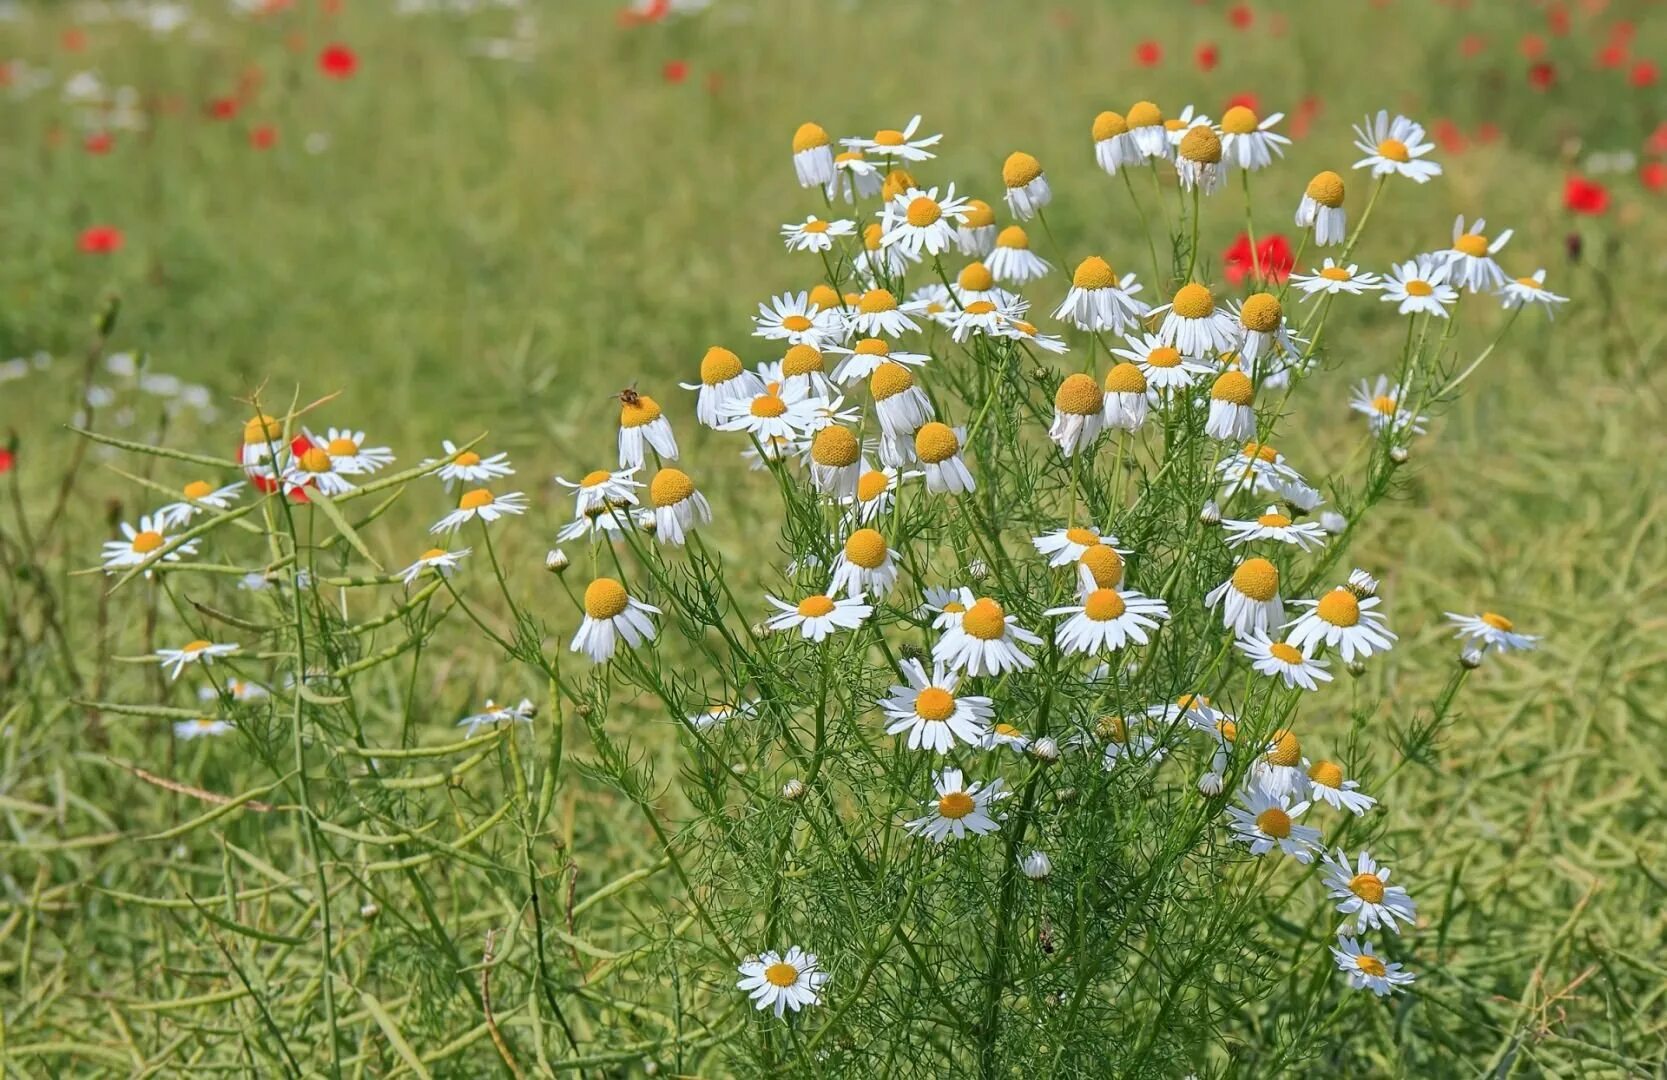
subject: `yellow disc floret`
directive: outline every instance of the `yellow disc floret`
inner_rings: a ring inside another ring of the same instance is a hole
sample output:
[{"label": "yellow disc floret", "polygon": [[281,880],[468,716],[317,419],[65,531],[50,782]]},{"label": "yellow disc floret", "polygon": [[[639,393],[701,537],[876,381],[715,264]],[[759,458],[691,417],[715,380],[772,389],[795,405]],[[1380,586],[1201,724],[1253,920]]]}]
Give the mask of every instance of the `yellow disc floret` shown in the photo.
[{"label": "yellow disc floret", "polygon": [[985,597],[975,601],[962,618],[962,629],[971,636],[980,640],[990,641],[1002,638],[1006,631],[1006,612],[1000,603],[991,598]]},{"label": "yellow disc floret", "polygon": [[823,354],[813,346],[801,343],[790,347],[783,356],[782,374],[784,378],[803,375],[824,370],[824,361]]},{"label": "yellow disc floret", "polygon": [[1309,778],[1315,783],[1321,786],[1334,789],[1340,789],[1343,782],[1343,773],[1341,767],[1334,762],[1322,760],[1314,763],[1308,771]]},{"label": "yellow disc floret", "polygon": [[854,531],[845,543],[844,553],[848,561],[866,570],[878,569],[886,560],[888,553],[887,545],[883,537],[877,530],[870,528],[863,528]]},{"label": "yellow disc floret", "polygon": [[1202,319],[1211,315],[1215,308],[1213,296],[1209,288],[1197,283],[1190,283],[1177,290],[1172,303],[1172,310],[1179,317],[1189,319]]},{"label": "yellow disc floret", "polygon": [[630,428],[646,425],[660,418],[662,410],[654,400],[646,395],[632,394],[629,398],[622,400],[620,423],[622,427]]},{"label": "yellow disc floret", "polygon": [[764,972],[764,977],[768,983],[779,988],[785,988],[793,985],[797,982],[799,975],[798,969],[792,965],[784,962],[778,962],[767,967]]},{"label": "yellow disc floret", "polygon": [[1122,616],[1126,610],[1126,605],[1118,592],[1111,588],[1098,588],[1088,594],[1084,601],[1084,612],[1089,619],[1101,622],[1114,620]]},{"label": "yellow disc floret", "polygon": [[972,292],[986,292],[992,289],[995,283],[993,276],[985,264],[979,261],[974,261],[962,269],[957,277],[957,283],[960,289]]},{"label": "yellow disc floret", "polygon": [[1476,233],[1462,234],[1455,240],[1453,245],[1454,249],[1466,255],[1479,258],[1488,255],[1489,241],[1486,236]]},{"label": "yellow disc floret", "polygon": [[351,456],[357,453],[359,448],[357,443],[353,439],[346,437],[339,437],[329,441],[326,445],[327,452],[332,456]]},{"label": "yellow disc floret", "polygon": [[707,350],[700,364],[700,376],[703,384],[713,386],[723,383],[741,374],[744,368],[741,360],[734,352],[726,348],[714,345]]},{"label": "yellow disc floret", "polygon": [[322,473],[330,471],[332,467],[332,460],[330,452],[320,446],[311,446],[299,456],[299,464],[303,470],[313,473]]},{"label": "yellow disc floret", "polygon": [[823,594],[814,594],[803,599],[797,606],[798,615],[808,618],[816,618],[826,616],[835,610],[836,605],[829,597]]},{"label": "yellow disc floret", "polygon": [[1157,105],[1148,101],[1139,101],[1129,108],[1126,118],[1127,127],[1133,128],[1155,126],[1163,123],[1163,114]]},{"label": "yellow disc floret", "polygon": [[1491,612],[1483,612],[1480,616],[1481,621],[1497,630],[1509,633],[1515,628],[1512,620],[1504,616]]},{"label": "yellow disc floret", "polygon": [[1003,183],[1009,188],[1022,188],[1042,175],[1042,167],[1038,159],[1029,153],[1018,151],[1009,155],[1005,161],[1002,170]]},{"label": "yellow disc floret", "polygon": [[909,225],[919,228],[925,228],[938,222],[942,216],[942,209],[936,201],[926,196],[918,196],[909,203],[906,212],[906,217]]},{"label": "yellow disc floret", "polygon": [[1375,956],[1362,953],[1355,958],[1355,962],[1358,969],[1367,975],[1382,978],[1386,973],[1386,968],[1383,962]]},{"label": "yellow disc floret", "polygon": [[1179,350],[1171,346],[1158,346],[1150,351],[1144,360],[1149,366],[1166,369],[1180,366],[1182,359]]},{"label": "yellow disc floret", "polygon": [[1231,580],[1236,591],[1253,601],[1262,602],[1271,601],[1277,595],[1280,577],[1277,567],[1269,560],[1257,556],[1244,561],[1234,572]]},{"label": "yellow disc floret", "polygon": [[691,478],[681,470],[668,467],[657,472],[650,483],[650,500],[655,507],[669,507],[681,503],[695,492],[695,486]]},{"label": "yellow disc floret", "polygon": [[1378,156],[1387,160],[1399,163],[1404,163],[1410,160],[1409,151],[1405,143],[1399,140],[1391,138],[1386,138],[1378,143],[1377,148]]},{"label": "yellow disc floret", "polygon": [[943,722],[953,716],[957,706],[954,696],[949,692],[937,687],[927,687],[918,693],[915,703],[915,712],[920,718],[932,722]]},{"label": "yellow disc floret", "polygon": [[869,383],[871,394],[876,402],[904,392],[914,386],[914,379],[907,367],[894,361],[887,360],[879,364],[870,376]]},{"label": "yellow disc floret", "polygon": [[777,395],[767,393],[754,398],[750,405],[750,412],[752,416],[764,419],[774,419],[785,415],[788,410],[787,404]]},{"label": "yellow disc floret", "polygon": [[962,225],[967,228],[982,228],[992,226],[995,220],[993,208],[985,201],[978,199],[969,199],[964,208],[962,218]]},{"label": "yellow disc floret", "polygon": [[484,488],[476,488],[466,492],[460,497],[458,506],[459,510],[476,510],[492,504],[495,500],[491,492]]},{"label": "yellow disc floret", "polygon": [[153,530],[145,530],[137,533],[131,541],[131,549],[134,553],[147,554],[154,551],[162,546],[165,540],[161,533]]},{"label": "yellow disc floret", "polygon": [[897,309],[897,303],[894,295],[886,289],[872,289],[862,294],[857,306],[859,311],[864,314],[875,314]]},{"label": "yellow disc floret", "polygon": [[1240,319],[1244,328],[1253,332],[1268,333],[1274,331],[1279,326],[1282,316],[1282,306],[1278,298],[1269,293],[1263,292],[1254,294],[1247,298],[1242,306]]},{"label": "yellow disc floret", "polygon": [[246,444],[267,444],[279,442],[282,435],[282,425],[280,421],[263,413],[258,413],[245,423],[243,439]]},{"label": "yellow disc floret", "polygon": [[924,424],[915,434],[915,444],[917,456],[926,464],[939,464],[952,458],[959,452],[960,446],[959,439],[954,430],[941,422],[934,421]]},{"label": "yellow disc floret", "polygon": [[1123,393],[1144,394],[1147,388],[1147,381],[1144,375],[1136,365],[1130,362],[1125,361],[1117,364],[1108,372],[1104,384],[1105,393]]},{"label": "yellow disc floret", "polygon": [[586,613],[590,618],[601,621],[611,619],[625,612],[629,605],[629,598],[626,590],[620,582],[612,578],[605,577],[595,579],[587,586],[584,596],[584,605]]},{"label": "yellow disc floret", "polygon": [[839,306],[841,302],[840,294],[832,287],[825,283],[818,283],[811,288],[808,293],[808,303],[814,305],[820,310],[830,310]]},{"label": "yellow disc floret", "polygon": [[1100,544],[1087,548],[1078,559],[1079,564],[1088,570],[1098,588],[1115,588],[1121,583],[1124,565],[1121,555],[1109,545]]},{"label": "yellow disc floret", "polygon": [[1319,618],[1332,625],[1345,628],[1357,625],[1360,620],[1360,608],[1358,599],[1345,587],[1338,587],[1320,599],[1315,609]]},{"label": "yellow disc floret", "polygon": [[1217,377],[1212,386],[1211,393],[1212,399],[1227,402],[1237,406],[1249,407],[1254,397],[1254,387],[1249,378],[1240,371],[1228,371]]},{"label": "yellow disc floret", "polygon": [[1225,134],[1247,134],[1257,131],[1260,121],[1254,110],[1242,105],[1236,105],[1223,112],[1220,127]]},{"label": "yellow disc floret", "polygon": [[1012,225],[1002,229],[997,236],[995,244],[999,247],[1021,250],[1028,250],[1029,246],[1028,235],[1024,229],[1017,225]]},{"label": "yellow disc floret", "polygon": [[975,809],[975,802],[973,798],[965,793],[957,791],[942,796],[938,802],[938,811],[940,816],[952,820],[957,820],[965,817]]},{"label": "yellow disc floret", "polygon": [[1266,836],[1276,839],[1285,839],[1291,835],[1292,823],[1289,813],[1277,807],[1270,807],[1259,814],[1255,820],[1257,828]]},{"label": "yellow disc floret", "polygon": [[812,440],[811,455],[813,462],[828,468],[845,468],[856,464],[860,455],[860,447],[854,434],[844,426],[832,425],[819,430]]},{"label": "yellow disc floret", "polygon": [[1382,880],[1378,875],[1371,873],[1360,873],[1353,876],[1348,883],[1349,890],[1366,903],[1375,904],[1381,903],[1385,894],[1385,887]]},{"label": "yellow disc floret", "polygon": [[1270,764],[1281,767],[1296,767],[1301,762],[1301,749],[1299,739],[1289,730],[1283,729],[1275,732],[1271,741],[1271,748],[1266,754],[1266,759]]},{"label": "yellow disc floret", "polygon": [[1104,258],[1097,256],[1089,256],[1080,262],[1073,275],[1073,285],[1078,288],[1089,290],[1113,287],[1117,284],[1117,277],[1112,267]]},{"label": "yellow disc floret", "polygon": [[1055,394],[1055,405],[1058,412],[1085,416],[1099,413],[1103,408],[1103,400],[1098,386],[1092,376],[1074,372],[1062,381]]},{"label": "yellow disc floret", "polygon": [[1222,157],[1222,145],[1219,137],[1209,126],[1200,124],[1190,128],[1182,139],[1178,148],[1178,156],[1196,164],[1218,164]]},{"label": "yellow disc floret", "polygon": [[1092,124],[1092,137],[1097,142],[1106,140],[1127,133],[1129,129],[1129,125],[1122,114],[1110,110],[1099,113]]},{"label": "yellow disc floret", "polygon": [[1316,174],[1307,185],[1306,195],[1316,203],[1329,208],[1337,208],[1342,206],[1345,194],[1344,180],[1335,172],[1327,170]]},{"label": "yellow disc floret", "polygon": [[805,122],[798,127],[792,141],[793,150],[795,154],[821,147],[829,146],[831,142],[829,135],[824,128],[814,122]]},{"label": "yellow disc floret", "polygon": [[214,489],[212,484],[203,480],[197,480],[186,484],[182,490],[183,497],[190,500],[198,500],[212,493]]},{"label": "yellow disc floret", "polygon": [[[890,479],[882,470],[869,470],[859,477],[857,487],[857,498],[864,503],[869,502],[883,495],[889,489]],[[816,450],[813,442],[813,457]]]}]

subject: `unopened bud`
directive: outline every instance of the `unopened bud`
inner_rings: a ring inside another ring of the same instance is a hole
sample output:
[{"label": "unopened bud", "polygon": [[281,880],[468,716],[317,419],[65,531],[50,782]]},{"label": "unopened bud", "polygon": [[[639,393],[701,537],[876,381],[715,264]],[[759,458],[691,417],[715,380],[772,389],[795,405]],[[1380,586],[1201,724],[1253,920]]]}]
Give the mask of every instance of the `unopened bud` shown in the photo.
[{"label": "unopened bud", "polygon": [[1051,764],[1058,761],[1060,757],[1060,749],[1055,739],[1051,737],[1043,737],[1038,739],[1031,745],[1030,752],[1033,757],[1042,763]]},{"label": "unopened bud", "polygon": [[1366,671],[1366,666],[1362,660],[1356,659],[1350,661],[1346,664],[1346,668],[1350,675],[1356,678],[1363,677]]},{"label": "unopened bud", "polygon": [[1046,384],[1052,382],[1053,376],[1047,368],[1040,366],[1032,368],[1029,374],[1031,379],[1035,382],[1041,384]]},{"label": "unopened bud", "polygon": [[1485,655],[1485,651],[1471,647],[1464,649],[1460,656],[1460,663],[1466,670],[1474,670],[1482,665]]},{"label": "unopened bud", "polygon": [[1221,774],[1211,771],[1202,775],[1197,782],[1197,790],[1206,797],[1216,797],[1223,791],[1224,780]]},{"label": "unopened bud", "polygon": [[989,575],[989,569],[987,563],[979,559],[973,559],[968,566],[968,573],[971,579],[976,582],[980,582],[986,579]]},{"label": "unopened bud", "polygon": [[1347,527],[1347,519],[1340,513],[1333,511],[1325,511],[1319,517],[1318,522],[1326,532],[1333,535],[1341,534]]},{"label": "unopened bud", "polygon": [[360,909],[361,918],[367,921],[371,921],[378,917],[381,909],[377,903],[373,902],[365,902]]},{"label": "unopened bud", "polygon": [[1358,598],[1364,599],[1377,595],[1379,584],[1377,579],[1362,569],[1356,568],[1351,571],[1347,583],[1346,588]]},{"label": "unopened bud", "polygon": [[564,572],[570,564],[570,560],[562,549],[557,548],[549,551],[545,558],[545,567],[547,571],[557,574]]},{"label": "unopened bud", "polygon": [[1199,519],[1201,523],[1207,526],[1217,525],[1221,520],[1221,512],[1215,501],[1211,500],[1206,502],[1200,510]]},{"label": "unopened bud", "polygon": [[1073,805],[1077,801],[1078,795],[1078,790],[1073,787],[1066,787],[1058,790],[1056,798],[1060,805],[1065,806]]},{"label": "unopened bud", "polygon": [[1045,852],[1038,850],[1033,850],[1020,858],[1020,867],[1024,875],[1032,881],[1045,881],[1051,874],[1052,868],[1050,859]]},{"label": "unopened bud", "polygon": [[1408,449],[1404,446],[1398,445],[1391,448],[1389,452],[1389,457],[1392,463],[1399,465],[1405,464],[1408,460],[1410,455]]},{"label": "unopened bud", "polygon": [[733,775],[740,776],[746,775],[749,771],[748,763],[739,761],[734,763],[729,767]]},{"label": "unopened bud", "polygon": [[766,636],[769,632],[768,627],[762,623],[753,623],[749,629],[753,637],[761,637]]},{"label": "unopened bud", "polygon": [[789,801],[795,801],[802,797],[807,790],[805,785],[801,779],[796,777],[788,780],[782,787],[780,791],[781,797]]}]

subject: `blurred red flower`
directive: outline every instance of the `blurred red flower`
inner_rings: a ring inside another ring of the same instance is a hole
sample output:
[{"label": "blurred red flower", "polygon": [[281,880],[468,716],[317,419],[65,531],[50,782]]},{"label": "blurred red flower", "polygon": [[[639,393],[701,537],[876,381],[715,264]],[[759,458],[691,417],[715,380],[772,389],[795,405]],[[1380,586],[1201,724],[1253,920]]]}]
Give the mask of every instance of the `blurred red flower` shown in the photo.
[{"label": "blurred red flower", "polygon": [[1486,50],[1488,42],[1483,35],[1475,33],[1466,34],[1461,40],[1460,51],[1462,56],[1466,58],[1472,58],[1479,55]]},{"label": "blurred red flower", "polygon": [[1491,122],[1484,122],[1477,127],[1475,134],[1476,141],[1483,144],[1490,144],[1498,140],[1501,131],[1498,125]]},{"label": "blurred red flower", "polygon": [[1661,121],[1647,139],[1645,145],[1647,151],[1659,154],[1667,154],[1667,121]]},{"label": "blurred red flower", "polygon": [[1610,26],[1609,37],[1610,41],[1630,41],[1636,32],[1636,24],[1629,20],[1619,20]]},{"label": "blurred red flower", "polygon": [[330,78],[343,79],[350,78],[356,71],[358,62],[356,53],[346,45],[332,44],[323,48],[318,57],[318,65],[321,72]]},{"label": "blurred red flower", "polygon": [[1603,184],[1572,174],[1565,182],[1564,193],[1564,207],[1574,213],[1594,216],[1601,215],[1607,211],[1609,202],[1609,191]]},{"label": "blurred red flower", "polygon": [[120,229],[112,226],[99,225],[86,227],[80,234],[78,240],[78,248],[82,253],[103,255],[118,252],[124,245],[124,236]]},{"label": "blurred red flower", "polygon": [[689,70],[688,62],[681,60],[666,61],[662,68],[662,76],[665,82],[675,84],[682,83],[687,77]]},{"label": "blurred red flower", "polygon": [[1254,92],[1244,91],[1231,96],[1226,102],[1223,108],[1224,112],[1235,107],[1244,107],[1260,115],[1259,98]]},{"label": "blurred red flower", "polygon": [[87,134],[83,141],[84,150],[90,154],[101,155],[109,152],[113,146],[113,137],[107,132],[100,131]]},{"label": "blurred red flower", "polygon": [[221,97],[211,101],[206,108],[206,113],[211,119],[219,121],[227,121],[235,118],[239,110],[239,102],[233,97]]},{"label": "blurred red flower", "polygon": [[1254,12],[1248,5],[1240,3],[1233,6],[1228,12],[1229,21],[1233,27],[1241,30],[1248,29],[1254,21]]},{"label": "blurred red flower", "polygon": [[1154,67],[1162,61],[1162,48],[1158,42],[1151,40],[1146,40],[1137,45],[1134,52],[1134,58],[1139,65],[1145,67]]},{"label": "blurred red flower", "polygon": [[260,125],[251,129],[249,133],[249,141],[252,148],[261,151],[268,150],[274,147],[278,140],[278,131],[273,125]]},{"label": "blurred red flower", "polygon": [[1628,76],[1630,84],[1636,88],[1647,88],[1654,85],[1659,77],[1659,69],[1654,62],[1647,60],[1640,60],[1633,65]]},{"label": "blurred red flower", "polygon": [[1550,88],[1556,82],[1556,74],[1554,66],[1548,62],[1540,62],[1530,66],[1528,73],[1528,82],[1534,88],[1542,91]]},{"label": "blurred red flower", "polygon": [[1199,70],[1205,72],[1211,71],[1216,67],[1219,60],[1219,49],[1212,43],[1207,43],[1198,47],[1195,53],[1195,63]]},{"label": "blurred red flower", "polygon": [[1599,49],[1595,61],[1598,67],[1605,69],[1613,69],[1621,67],[1627,61],[1627,47],[1624,43],[1612,42]]},{"label": "blurred red flower", "polygon": [[0,447],[0,475],[10,472],[15,464],[15,456],[11,450]]},{"label": "blurred red flower", "polygon": [[1560,3],[1554,3],[1547,10],[1547,22],[1550,32],[1555,36],[1564,36],[1568,34],[1570,26],[1570,17],[1566,6]]},{"label": "blurred red flower", "polygon": [[1660,191],[1667,188],[1667,163],[1659,162],[1647,162],[1640,168],[1639,177],[1642,184],[1651,191]]},{"label": "blurred red flower", "polygon": [[1465,135],[1455,122],[1448,118],[1439,118],[1432,123],[1431,131],[1435,139],[1445,152],[1457,154],[1464,151],[1468,144]]},{"label": "blurred red flower", "polygon": [[1543,56],[1546,50],[1546,41],[1538,34],[1528,33],[1521,38],[1518,45],[1521,55],[1528,59],[1533,60]]},{"label": "blurred red flower", "polygon": [[1281,234],[1272,234],[1264,238],[1256,245],[1254,263],[1248,234],[1241,232],[1233,243],[1223,253],[1224,275],[1233,286],[1241,285],[1259,265],[1262,281],[1278,283],[1287,279],[1294,265],[1293,252],[1285,236]]},{"label": "blurred red flower", "polygon": [[71,28],[63,31],[60,37],[60,44],[63,50],[70,52],[79,52],[85,49],[87,42],[86,32],[78,28]]}]

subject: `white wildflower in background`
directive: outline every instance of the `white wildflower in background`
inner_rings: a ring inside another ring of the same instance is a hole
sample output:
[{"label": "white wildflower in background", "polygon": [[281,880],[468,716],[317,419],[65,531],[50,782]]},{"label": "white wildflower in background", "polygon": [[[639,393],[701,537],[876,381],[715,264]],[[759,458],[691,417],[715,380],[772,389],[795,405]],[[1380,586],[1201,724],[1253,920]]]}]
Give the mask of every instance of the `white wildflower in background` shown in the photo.
[{"label": "white wildflower in background", "polygon": [[904,825],[908,831],[937,843],[963,839],[969,834],[980,836],[996,831],[1000,824],[992,814],[992,805],[1010,796],[1001,778],[985,784],[981,782],[965,783],[962,770],[947,767],[933,780],[937,798],[924,802],[930,811],[927,815],[909,821]]},{"label": "white wildflower in background", "polygon": [[738,989],[745,991],[757,1010],[772,1010],[779,1020],[787,1011],[798,1012],[801,1008],[822,1004],[821,989],[831,976],[819,969],[817,956],[793,945],[784,954],[768,951],[746,959],[737,969],[743,977],[736,984]]},{"label": "white wildflower in background", "polygon": [[1360,943],[1355,938],[1344,936],[1331,949],[1339,970],[1345,973],[1351,986],[1357,989],[1368,989],[1378,996],[1383,997],[1399,991],[1414,981],[1415,977],[1396,962],[1386,962],[1376,954],[1370,942]]}]

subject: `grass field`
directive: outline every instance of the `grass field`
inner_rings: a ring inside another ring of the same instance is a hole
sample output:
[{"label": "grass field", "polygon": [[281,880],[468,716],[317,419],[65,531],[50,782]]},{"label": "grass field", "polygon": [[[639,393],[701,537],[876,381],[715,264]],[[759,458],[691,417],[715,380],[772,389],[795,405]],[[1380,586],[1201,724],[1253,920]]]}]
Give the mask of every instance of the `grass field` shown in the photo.
[{"label": "grass field", "polygon": [[[1142,98],[1210,113],[1247,92],[1297,136],[1284,165],[1258,177],[1257,234],[1286,233],[1306,176],[1354,164],[1349,125],[1382,106],[1441,128],[1438,181],[1388,186],[1354,259],[1370,268],[1446,245],[1455,213],[1517,229],[1502,261],[1571,298],[1552,321],[1530,311],[1413,448],[1396,495],[1361,526],[1350,560],[1380,574],[1401,642],[1357,679],[1344,674],[1304,714],[1305,729],[1362,746],[1383,805],[1374,840],[1418,886],[1419,924],[1402,935],[1420,981],[1393,1000],[1306,989],[1333,972],[1323,949],[1294,921],[1265,930],[1279,961],[1236,1011],[1201,1006],[1193,1051],[1142,1064],[1145,1075],[1648,1076],[1667,1063],[1667,379],[1660,373],[1666,201],[1648,166],[1667,96],[1638,66],[1667,56],[1667,27],[1653,3],[1256,5],[1243,28],[1225,4],[731,2],[640,24],[597,2],[394,15],[392,2],[296,3],[257,18],[202,1],[168,34],[65,4],[2,6],[0,363],[0,435],[5,435],[0,742],[0,1070],[17,1076],[236,1073],[710,1075],[910,1073],[869,1029],[809,1059],[757,1035],[724,960],[662,852],[691,812],[685,744],[657,701],[623,688],[605,709],[606,728],[656,770],[660,825],[597,774],[569,767],[547,817],[463,861],[421,858],[487,819],[523,775],[519,758],[396,793],[382,818],[349,814],[357,780],[320,770],[314,795],[340,813],[320,840],[267,760],[288,747],[287,716],[237,739],[176,741],[163,714],[124,715],[80,701],[196,708],[194,682],[171,683],[144,657],[170,641],[171,605],[143,580],[107,596],[98,545],[158,500],[117,468],[177,488],[179,464],[84,443],[66,427],[84,408],[83,370],[102,388],[90,425],[108,436],[223,458],[234,449],[253,392],[270,411],[333,394],[319,422],[366,429],[406,467],[477,435],[512,457],[532,507],[496,548],[509,582],[563,648],[579,622],[542,564],[571,497],[552,480],[612,466],[619,390],[631,384],[663,403],[716,511],[707,538],[757,619],[780,577],[776,494],[724,438],[694,426],[692,382],[708,345],[725,343],[750,363],[777,355],[747,335],[758,301],[820,279],[815,258],[782,251],[777,228],[823,206],[794,182],[788,141],[807,118],[841,136],[924,117],[945,139],[920,176],[996,200],[1002,159],[1021,147],[1047,163],[1056,198],[1036,250],[1057,264],[1098,250],[1144,274],[1146,248],[1123,186],[1093,167],[1092,118]],[[483,699],[545,701],[550,689],[459,617],[419,647],[424,662],[381,669],[353,690],[354,725],[372,746],[449,744]],[[1279,448],[1325,472],[1357,451],[1349,388],[1399,356],[1400,324],[1342,315],[1338,341]],[[1442,611],[1506,610],[1541,646],[1472,672],[1434,747],[1403,753],[1458,667]],[[382,566],[404,566],[435,516],[435,498],[396,499],[365,538]],[[86,71],[138,91],[145,126],[129,131],[65,98],[65,83]],[[104,364],[120,352],[207,389],[205,408],[145,390]],[[1221,282],[1220,254],[1245,225],[1232,187],[1202,222],[1203,276]],[[576,762],[597,757],[587,725],[571,715],[553,743]],[[1602,213],[1575,213],[1564,204],[1573,174],[1608,190]],[[357,55],[350,78],[322,73],[318,54],[338,42]],[[1055,1074],[1097,1074],[1047,1033]],[[119,251],[78,251],[93,226],[120,229]],[[1502,325],[1491,313],[1455,343],[1474,354]],[[240,793],[272,806],[196,821]],[[509,612],[486,598],[482,621],[513,636]],[[519,753],[550,753],[547,713]],[[526,873],[545,891],[536,931],[527,910]],[[1324,1025],[1281,1006],[1294,997],[1325,1011]],[[1043,282],[1035,312],[1057,305],[1062,283]],[[120,310],[106,341],[96,329],[113,296]],[[986,1074],[1032,1068],[1016,1050]],[[1370,189],[1350,176],[1351,222]],[[349,622],[382,610],[352,594]],[[556,996],[530,971],[560,968]],[[1059,1004],[1010,1000],[1015,1016]]]}]

